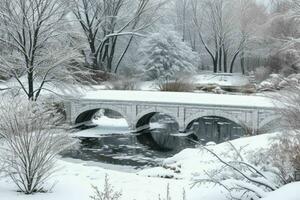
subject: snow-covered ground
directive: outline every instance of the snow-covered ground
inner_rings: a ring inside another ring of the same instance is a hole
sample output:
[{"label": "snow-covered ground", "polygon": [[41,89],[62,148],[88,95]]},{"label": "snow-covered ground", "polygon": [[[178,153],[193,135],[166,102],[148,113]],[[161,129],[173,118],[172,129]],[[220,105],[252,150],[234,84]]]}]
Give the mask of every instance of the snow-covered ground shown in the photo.
[{"label": "snow-covered ground", "polygon": [[[90,185],[95,185],[102,189],[105,175],[108,174],[111,183],[117,191],[122,190],[122,200],[158,200],[158,195],[165,196],[168,183],[170,186],[170,192],[173,200],[182,200],[182,192],[184,187],[188,200],[226,200],[226,191],[220,187],[209,184],[204,184],[191,188],[192,179],[197,173],[197,176],[205,176],[204,171],[218,166],[217,161],[208,153],[202,152],[198,149],[186,149],[176,155],[164,161],[165,165],[174,168],[166,169],[162,167],[144,170],[132,173],[109,170],[96,166],[91,166],[90,162],[79,161],[59,159],[57,165],[61,170],[57,172],[48,184],[49,188],[53,183],[56,186],[50,192],[32,195],[27,196],[17,192],[13,183],[7,178],[0,178],[0,199],[5,200],[88,200],[93,191]],[[261,148],[268,148],[270,143],[269,138],[274,136],[274,134],[267,134],[263,135],[237,139],[232,142],[237,148],[244,147],[245,156],[247,156],[247,152],[260,151]],[[266,194],[265,200],[299,200],[299,183],[294,183],[274,192]],[[230,147],[226,142],[225,143],[209,147],[216,152],[228,156]],[[159,178],[167,174],[172,175],[173,179]],[[175,174],[174,169],[180,170]]]},{"label": "snow-covered ground", "polygon": [[117,191],[122,190],[122,197],[123,200],[153,200],[158,199],[159,192],[160,193],[164,194],[168,183],[170,184],[171,190],[174,195],[174,200],[176,200],[176,196],[180,196],[183,187],[188,187],[188,181],[184,180],[172,180],[156,178],[148,178],[131,173],[127,173],[108,170],[98,167],[90,166],[86,163],[73,163],[59,160],[57,164],[61,169],[51,181],[49,188],[53,183],[55,186],[50,193],[44,193],[27,196],[16,192],[16,187],[7,179],[0,179],[0,199],[3,200],[88,200],[90,195],[93,195],[93,191],[91,185],[99,186],[100,190],[104,183],[104,178],[106,174],[108,175],[111,183]]},{"label": "snow-covered ground", "polygon": [[[211,85],[226,86],[230,86],[235,87],[244,86],[250,84],[250,82],[249,77],[243,75],[238,73],[222,73],[214,74],[216,73],[206,72],[208,73],[204,73],[187,78],[189,79],[187,80],[196,85],[208,85],[213,84]],[[138,89],[146,91],[157,91],[158,89],[157,83],[153,81],[148,81],[144,82],[141,82],[137,83],[138,87]]]},{"label": "snow-covered ground", "polygon": [[197,75],[193,77],[193,83],[196,84],[200,85],[215,84],[221,86],[244,86],[250,84],[249,78],[241,74],[221,73],[215,74],[209,73],[205,74],[206,73],[198,75]]},{"label": "snow-covered ground", "polygon": [[300,182],[295,182],[297,183],[293,183],[286,185],[279,189],[273,192],[269,193],[267,197],[266,197],[261,200],[299,200],[300,198],[300,189],[299,191],[300,186]]},{"label": "snow-covered ground", "polygon": [[[220,162],[208,152],[195,148],[189,148],[184,150],[170,158],[165,159],[164,163],[164,167],[159,167],[148,169],[143,170],[139,172],[140,175],[158,177],[166,175],[171,176],[178,179],[191,179],[196,173],[199,178],[207,178],[206,172],[219,166]],[[279,133],[274,133],[270,134],[267,134],[256,136],[237,139],[230,142],[238,149],[243,148],[243,155],[247,160],[247,156],[252,155],[252,153],[258,152],[263,149],[268,148],[271,143],[269,139]],[[209,148],[226,160],[231,159],[235,153],[229,143],[220,143],[222,144],[208,146]],[[171,169],[178,169],[176,170],[169,170]],[[180,173],[177,172],[180,171]]]},{"label": "snow-covered ground", "polygon": [[[194,84],[201,85],[213,84],[221,86],[244,86],[250,84],[249,78],[248,77],[238,73],[219,73],[203,72],[203,73],[189,77],[188,78],[190,82]],[[149,91],[158,91],[157,81],[140,81],[136,80],[136,81],[132,80],[135,82],[137,91],[138,90]],[[0,82],[0,89],[7,88],[19,88],[20,86],[18,82],[14,79],[12,79],[5,82]],[[113,88],[112,83],[110,82],[103,82],[102,85],[95,85],[94,88],[98,90],[109,90],[109,89]],[[56,88],[51,88],[47,88],[58,93],[69,93],[69,86],[66,91],[62,88],[63,90],[61,91]],[[23,82],[27,81],[26,77],[22,77],[19,79]],[[40,85],[39,81],[35,82],[36,86]]]}]

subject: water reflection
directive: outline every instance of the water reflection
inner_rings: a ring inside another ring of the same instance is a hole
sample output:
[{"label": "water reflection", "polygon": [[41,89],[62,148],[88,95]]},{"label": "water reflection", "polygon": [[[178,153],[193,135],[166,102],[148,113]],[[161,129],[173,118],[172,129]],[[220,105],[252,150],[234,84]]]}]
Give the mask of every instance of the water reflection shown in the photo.
[{"label": "water reflection", "polygon": [[[169,116],[161,114],[155,114],[150,121],[150,129],[134,134],[121,132],[113,133],[108,135],[106,131],[108,130],[113,131],[123,129],[106,129],[100,126],[86,131],[80,131],[86,133],[93,132],[97,132],[96,137],[78,137],[79,142],[73,149],[63,152],[61,156],[89,161],[93,161],[125,166],[131,166],[135,168],[142,168],[150,166],[152,167],[161,164],[162,160],[175,154],[186,148],[195,147],[195,143],[190,140],[192,139],[198,141],[205,145],[209,142],[213,142],[218,143],[243,136],[245,134],[245,130],[240,126],[233,122],[224,118],[211,116],[201,118],[195,120],[189,125],[188,134],[184,136],[178,134],[178,124]],[[97,133],[102,130],[106,133],[105,134]]]},{"label": "water reflection", "polygon": [[[151,166],[152,167],[161,164],[162,160],[173,155],[177,153],[188,146],[192,147],[194,145],[189,143],[183,138],[177,138],[177,140],[181,140],[181,146],[172,146],[172,148],[166,148],[159,145],[153,140],[149,139],[150,133],[145,132],[137,136],[133,134],[111,135],[107,135],[103,137],[93,138],[78,138],[79,140],[78,144],[72,149],[66,151],[62,153],[62,157],[79,159],[87,161],[94,161],[103,163],[107,163],[117,165],[124,165],[131,166],[135,168],[142,168]],[[172,142],[167,145],[178,143],[179,142]]]},{"label": "water reflection", "polygon": [[219,143],[230,140],[238,138],[247,134],[244,128],[232,121],[225,118],[212,116],[207,116],[209,117],[204,117],[194,120],[189,126],[189,131],[193,133],[195,137],[195,139],[205,144],[208,142],[212,142]]}]

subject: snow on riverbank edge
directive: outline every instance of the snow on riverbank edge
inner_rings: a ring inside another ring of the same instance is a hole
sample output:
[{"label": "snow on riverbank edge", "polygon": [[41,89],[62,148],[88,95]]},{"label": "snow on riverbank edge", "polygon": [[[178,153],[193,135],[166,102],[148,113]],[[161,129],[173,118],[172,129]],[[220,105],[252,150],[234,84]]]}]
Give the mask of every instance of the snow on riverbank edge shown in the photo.
[{"label": "snow on riverbank edge", "polygon": [[[5,200],[90,200],[89,196],[93,194],[91,185],[95,185],[102,189],[105,175],[108,174],[111,183],[117,191],[121,190],[123,194],[121,200],[158,200],[159,193],[163,198],[166,193],[167,184],[170,184],[170,192],[173,200],[182,200],[182,192],[184,187],[187,194],[187,200],[226,200],[226,191],[220,187],[208,184],[202,185],[191,189],[191,179],[194,173],[199,173],[209,167],[215,166],[216,163],[212,157],[207,154],[199,152],[199,149],[186,149],[172,157],[165,160],[165,165],[177,167],[180,165],[181,172],[177,174],[177,179],[170,179],[154,177],[148,177],[150,173],[155,172],[159,174],[158,168],[143,170],[138,173],[132,173],[115,171],[96,166],[92,166],[87,162],[82,161],[78,162],[70,160],[58,159],[57,166],[61,169],[51,180],[47,186],[57,183],[51,192],[32,195],[27,196],[16,192],[16,188],[8,178],[0,178],[0,199]],[[269,139],[276,134],[267,134],[245,138],[238,139],[231,142],[238,148],[245,147],[247,152],[268,147],[270,143]],[[300,183],[293,183],[282,188],[277,191],[268,194],[264,200],[296,200],[300,196],[298,188]],[[210,147],[216,152],[221,153],[228,153],[228,144],[224,143]],[[169,170],[170,173],[174,173],[174,170],[170,169],[159,168],[159,170]]]},{"label": "snow on riverbank edge", "polygon": [[[187,148],[172,157],[168,158],[164,160],[164,167],[160,167],[142,170],[139,174],[146,176],[164,176],[164,172],[168,176],[180,179],[187,179],[191,178],[195,174],[205,176],[203,172],[211,169],[220,164],[218,160],[206,151],[201,151],[201,149],[195,148]],[[246,159],[254,153],[262,150],[268,148],[271,143],[270,139],[280,133],[269,133],[271,134],[266,134],[255,136],[242,138],[231,141],[231,145],[232,144],[238,149],[243,148],[242,154]],[[209,146],[209,148],[219,155],[220,155],[225,159],[231,158],[234,153],[230,144],[225,142],[220,144],[216,145]]]}]

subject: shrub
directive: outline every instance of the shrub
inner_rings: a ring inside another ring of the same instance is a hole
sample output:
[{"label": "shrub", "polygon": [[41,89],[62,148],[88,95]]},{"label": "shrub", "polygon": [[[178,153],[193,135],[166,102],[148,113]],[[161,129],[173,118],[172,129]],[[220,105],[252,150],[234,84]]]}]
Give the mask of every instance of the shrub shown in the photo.
[{"label": "shrub", "polygon": [[113,186],[109,183],[109,179],[107,174],[106,176],[105,174],[104,187],[103,191],[100,191],[97,186],[92,186],[94,190],[95,194],[92,196],[89,197],[93,200],[119,200],[121,198],[122,194],[121,192],[115,192]]},{"label": "shrub", "polygon": [[[244,147],[237,149],[232,143],[228,142],[231,148],[231,151],[226,152],[226,156],[230,155],[230,159],[225,159],[223,155],[219,155],[209,148],[200,144],[199,145],[201,149],[208,152],[217,159],[220,163],[219,167],[215,169],[206,172],[207,178],[202,177],[198,179],[196,178],[194,179],[195,183],[194,185],[206,183],[212,183],[220,186],[224,188],[228,193],[231,199],[245,199],[249,200],[263,198],[265,195],[265,193],[276,190],[280,185],[275,183],[270,177],[266,175],[266,170],[246,161],[242,156],[242,151]],[[257,155],[252,154],[251,157],[256,157]],[[233,155],[230,154],[233,152]]]},{"label": "shrub", "polygon": [[169,184],[167,185],[166,198],[162,199],[161,199],[160,194],[158,198],[160,200],[172,200],[171,199],[170,192],[170,188]]},{"label": "shrub", "polygon": [[116,80],[117,78],[117,76],[116,75],[105,71],[97,70],[91,70],[92,76],[91,74],[92,81],[97,82],[95,83],[100,83],[111,80]]},{"label": "shrub", "polygon": [[[167,185],[166,194],[166,198],[164,198],[162,199],[160,195],[159,194],[158,200],[168,200],[172,200],[170,191],[170,187],[168,183]],[[183,188],[182,196],[182,200],[186,200],[186,193],[184,189]]]},{"label": "shrub", "polygon": [[26,194],[31,194],[37,192],[45,192],[44,184],[53,173],[55,170],[56,155],[63,150],[71,145],[72,141],[65,131],[63,126],[59,126],[55,123],[60,122],[58,113],[53,114],[51,110],[45,108],[35,102],[30,102],[30,101],[14,97],[15,98],[10,97],[9,100],[3,98],[0,107],[0,137],[4,143],[1,154],[0,153],[2,162],[5,166],[5,172],[12,180],[16,185],[20,191]]},{"label": "shrub", "polygon": [[247,94],[251,94],[256,93],[256,89],[255,85],[247,84],[249,85],[242,86],[240,90],[241,93]]},{"label": "shrub", "polygon": [[278,184],[283,185],[294,181],[294,171],[300,167],[300,157],[299,159],[300,151],[300,135],[292,133],[285,133],[276,136],[271,139],[272,143],[271,147],[267,149],[260,152],[261,153],[254,158],[252,158],[266,169],[276,175]]},{"label": "shrub", "polygon": [[271,164],[277,168],[277,173],[281,176],[281,180],[284,184],[293,181],[294,181],[294,171],[300,170],[300,89],[298,84],[289,84],[289,87],[278,94],[271,96],[275,99],[277,99],[276,105],[278,106],[277,113],[280,118],[277,123],[279,123],[284,133],[271,139],[274,141],[271,149],[267,153],[268,160]]},{"label": "shrub", "polygon": [[190,92],[194,91],[195,88],[193,84],[192,85],[189,81],[185,81],[181,79],[177,79],[173,80],[163,79],[164,80],[160,80],[157,85],[159,90],[162,91],[179,92]]},{"label": "shrub", "polygon": [[197,85],[196,88],[197,90],[201,90],[207,92],[212,92],[217,88],[220,86],[216,84],[200,84],[202,85]]}]

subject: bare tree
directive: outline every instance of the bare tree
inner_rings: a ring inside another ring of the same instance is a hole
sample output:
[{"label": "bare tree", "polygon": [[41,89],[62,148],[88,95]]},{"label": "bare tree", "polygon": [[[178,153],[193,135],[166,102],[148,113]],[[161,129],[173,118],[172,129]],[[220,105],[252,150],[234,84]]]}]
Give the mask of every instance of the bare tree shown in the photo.
[{"label": "bare tree", "polygon": [[[226,40],[231,33],[233,25],[233,16],[229,14],[229,7],[231,7],[230,2],[225,0],[216,0],[210,1],[208,0],[198,1],[194,0],[196,1],[192,1],[193,13],[193,19],[195,26],[196,24],[198,34],[201,42],[207,52],[210,56],[212,60],[213,66],[213,70],[216,74],[216,72],[227,71],[227,64],[223,70],[223,60],[227,61],[227,57],[222,57],[226,55],[224,50],[226,44],[229,44]],[[210,30],[205,32],[204,36],[204,30]]]},{"label": "bare tree", "polygon": [[178,31],[182,37],[182,40],[190,45],[194,52],[197,48],[197,32],[194,26],[193,19],[192,11],[191,0],[176,0],[175,3],[175,10],[176,22],[175,26]]},{"label": "bare tree", "polygon": [[1,159],[5,166],[5,171],[16,185],[19,190],[27,194],[38,192],[46,191],[44,187],[45,183],[55,170],[55,162],[57,154],[63,150],[71,144],[71,140],[65,131],[63,126],[59,126],[58,127],[61,115],[58,113],[52,111],[52,109],[46,109],[34,102],[15,97],[5,95],[1,100],[0,111],[0,137],[4,144],[1,150]]},{"label": "bare tree", "polygon": [[[194,22],[197,28],[198,33],[200,40],[204,47],[207,52],[211,58],[212,59],[213,67],[213,71],[216,73],[218,70],[218,53],[219,45],[217,41],[215,41],[215,50],[211,49],[205,40],[202,29],[204,29],[202,23],[203,23],[202,18],[202,17],[199,12],[200,11],[199,7],[201,7],[201,2],[197,1],[192,1],[193,13],[194,16],[193,17]],[[216,31],[213,36],[216,40],[218,39]]]},{"label": "bare tree", "polygon": [[[247,64],[246,63],[246,58],[253,55],[253,51],[257,52],[257,48],[253,44],[261,40],[258,36],[258,32],[262,29],[261,27],[265,23],[267,19],[266,14],[266,8],[263,6],[257,4],[256,1],[250,0],[238,0],[235,6],[235,10],[237,11],[238,24],[237,24],[240,35],[238,40],[239,44],[238,43],[239,47],[235,53],[239,55],[240,61],[240,65],[243,75],[246,71]],[[230,69],[231,73],[233,71],[234,63],[233,62]]]},{"label": "bare tree", "polygon": [[[196,27],[199,38],[202,45],[211,58],[214,72],[233,72],[236,61],[239,57],[239,55],[243,56],[246,44],[249,43],[252,33],[250,27],[254,25],[252,22],[253,16],[249,14],[251,9],[256,5],[254,1],[234,0],[236,1],[222,0],[195,0],[191,1],[192,5],[193,20]],[[242,66],[242,72],[245,73],[245,68]],[[244,67],[243,61],[242,63]]]},{"label": "bare tree", "polygon": [[177,0],[175,3],[176,14],[177,20],[177,24],[178,28],[181,32],[183,42],[184,41],[185,41],[187,37],[186,34],[188,22],[187,23],[188,18],[188,14],[189,0]]},{"label": "bare tree", "polygon": [[[118,0],[73,0],[73,12],[75,16],[80,24],[82,32],[88,44],[88,52],[84,52],[87,62],[91,62],[92,68],[95,70],[103,70],[109,72],[116,72],[132,41],[134,36],[143,36],[139,32],[147,27],[151,24],[151,20],[145,23],[140,23],[143,15],[148,11],[157,7],[150,4],[150,0],[141,0],[137,2],[133,0],[132,1]],[[130,36],[130,38],[125,48],[125,49],[116,62],[116,66],[113,69],[113,63],[115,58],[116,48],[119,38],[125,36]]]},{"label": "bare tree", "polygon": [[[79,69],[78,63],[80,62],[81,57],[75,47],[70,45],[72,42],[68,34],[68,24],[66,18],[68,1],[64,0],[2,0],[0,6],[0,17],[1,29],[5,34],[0,36],[0,43],[10,48],[10,52],[0,54],[0,72],[14,78],[18,84],[18,87],[25,92],[29,99],[33,100],[37,100],[43,90],[50,90],[54,87],[63,88],[78,83],[82,80],[77,77],[83,77],[87,75]],[[64,84],[67,82],[71,83],[70,85]]]}]

